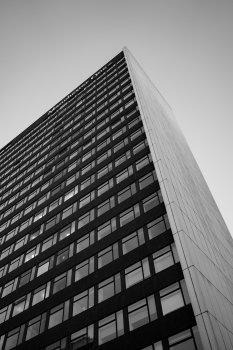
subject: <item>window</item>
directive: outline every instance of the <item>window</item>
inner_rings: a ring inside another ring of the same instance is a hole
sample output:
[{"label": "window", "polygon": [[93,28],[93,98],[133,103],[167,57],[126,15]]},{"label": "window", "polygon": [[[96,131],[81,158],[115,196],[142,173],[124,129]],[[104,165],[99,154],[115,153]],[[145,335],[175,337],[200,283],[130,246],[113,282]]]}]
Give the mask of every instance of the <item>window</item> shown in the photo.
[{"label": "window", "polygon": [[185,305],[184,300],[180,286],[181,285],[177,282],[178,283],[173,284],[168,287],[161,290],[160,293],[161,302],[163,315],[165,315],[175,310],[184,306]]},{"label": "window", "polygon": [[45,230],[48,230],[56,224],[57,220],[57,215],[56,215],[50,219],[47,221],[46,220],[45,226]]},{"label": "window", "polygon": [[186,330],[184,331],[179,333],[175,335],[168,338],[169,348],[169,349],[174,350],[182,350],[186,349],[193,350],[197,349],[197,348],[194,341],[193,336],[190,330]]},{"label": "window", "polygon": [[98,325],[99,335],[98,333],[99,341],[99,345],[100,345],[109,341],[124,334],[123,311],[121,310],[99,321]]},{"label": "window", "polygon": [[12,317],[24,311],[28,306],[28,301],[26,304],[26,296],[23,297],[17,300],[13,303],[13,306]]},{"label": "window", "polygon": [[80,199],[79,207],[80,209],[92,201],[95,197],[95,192],[93,191],[89,193],[85,196]]},{"label": "window", "polygon": [[27,252],[25,258],[25,262],[26,262],[32,259],[38,254],[38,249],[37,251],[35,246],[34,248],[33,248],[28,251]]},{"label": "window", "polygon": [[124,120],[124,117],[119,118],[121,119],[115,121],[111,126],[112,129],[116,128],[117,126],[121,124]]},{"label": "window", "polygon": [[77,253],[87,248],[94,243],[94,231],[91,232],[85,235],[78,240],[77,241],[77,247],[76,251]]},{"label": "window", "polygon": [[20,225],[19,232],[23,231],[23,230],[29,226],[31,219],[29,219],[25,221]]},{"label": "window", "polygon": [[140,215],[140,212],[139,205],[137,204],[132,207],[128,209],[122,213],[120,215],[120,226],[123,226],[130,222]]},{"label": "window", "polygon": [[139,186],[141,191],[144,188],[148,186],[157,180],[155,173],[155,171],[153,171],[139,179]]},{"label": "window", "polygon": [[69,301],[65,301],[67,302],[58,305],[50,310],[49,321],[48,328],[51,328],[59,324],[64,321],[68,318],[68,307]]},{"label": "window", "polygon": [[111,189],[113,186],[113,180],[111,177],[111,179],[101,185],[97,188],[97,195],[99,196]]},{"label": "window", "polygon": [[65,288],[66,286],[70,285],[71,281],[71,270],[70,270],[58,276],[54,279],[53,286],[53,294],[54,294]]},{"label": "window", "polygon": [[59,198],[57,199],[49,205],[48,212],[50,212],[56,208],[61,204],[61,198]]},{"label": "window", "polygon": [[151,322],[157,318],[157,314],[154,296],[152,295],[139,301],[133,304],[128,307],[128,314],[130,331],[131,331],[148,323]]},{"label": "window", "polygon": [[157,342],[142,349],[140,350],[163,350],[162,342],[160,341],[158,342]]},{"label": "window", "polygon": [[122,239],[122,245],[123,255],[124,255],[135,249],[141,245],[145,243],[144,233],[142,228],[138,230],[129,235]]},{"label": "window", "polygon": [[31,204],[31,205],[27,207],[24,211],[24,215],[25,215],[30,212],[33,208],[34,207],[34,203]]},{"label": "window", "polygon": [[121,292],[121,284],[120,275],[119,273],[115,275],[114,275],[100,283],[99,282],[98,289],[98,303],[102,302],[107,299],[115,295],[120,292]]},{"label": "window", "polygon": [[84,150],[90,146],[91,146],[93,142],[92,141],[92,140],[88,142],[83,145],[83,150]]},{"label": "window", "polygon": [[90,308],[94,305],[94,287],[91,288],[81,293],[74,297],[73,302],[73,316],[74,316],[83,312]]},{"label": "window", "polygon": [[94,211],[92,208],[92,210],[88,212],[82,216],[78,219],[78,229],[79,229],[84,226],[91,222],[93,219],[94,221]]},{"label": "window", "polygon": [[30,280],[32,274],[32,270],[31,269],[27,271],[20,276],[19,281],[19,287],[20,287],[28,283]]},{"label": "window", "polygon": [[12,250],[12,246],[10,246],[6,248],[2,251],[1,256],[1,260],[8,256],[11,252]]},{"label": "window", "polygon": [[28,340],[38,335],[44,331],[46,318],[46,313],[43,314],[38,316],[29,321],[27,327],[26,340]]},{"label": "window", "polygon": [[19,240],[15,243],[14,251],[18,250],[20,248],[25,244],[26,244],[27,240],[27,236],[25,236]]},{"label": "window", "polygon": [[6,284],[5,285],[3,288],[2,294],[2,298],[7,295],[11,293],[13,290],[14,284],[14,280],[11,281]]},{"label": "window", "polygon": [[105,213],[116,205],[115,204],[114,196],[111,197],[107,199],[107,200],[103,202],[99,205],[98,204],[97,211],[97,215],[99,216]]},{"label": "window", "polygon": [[97,151],[99,151],[103,148],[107,146],[110,142],[110,138],[107,138],[107,139],[100,143],[97,147]]},{"label": "window", "polygon": [[106,160],[107,159],[111,156],[111,150],[109,150],[97,158],[97,164],[99,164]]},{"label": "window", "polygon": [[19,213],[12,218],[11,223],[12,224],[17,221],[20,217],[21,216],[21,212]]},{"label": "window", "polygon": [[5,350],[9,350],[13,348],[18,344],[20,343],[22,339],[19,338],[22,338],[22,332],[20,332],[21,328],[22,327],[19,327],[9,332],[7,335],[5,346]]},{"label": "window", "polygon": [[76,178],[76,174],[73,175],[66,180],[66,186],[67,186],[73,182],[74,182]]},{"label": "window", "polygon": [[106,128],[101,132],[97,135],[97,140],[98,140],[108,133],[110,130],[110,128],[108,127]]},{"label": "window", "polygon": [[129,267],[124,271],[125,277],[126,288],[128,288],[136,284],[149,277],[150,275],[150,271],[149,267],[148,258],[146,258],[134,264]]},{"label": "window", "polygon": [[[93,342],[94,333],[93,329],[93,325],[89,325],[89,326],[82,329],[72,334],[71,335],[71,350],[75,350],[81,348],[84,346]],[[90,347],[91,349],[91,346]]]},{"label": "window", "polygon": [[[143,127],[139,129],[135,132],[133,133],[132,133],[130,137],[131,141],[132,141],[138,137],[143,134],[144,130]],[[132,128],[132,125],[131,126]]]},{"label": "window", "polygon": [[147,225],[149,237],[149,239],[152,239],[157,236],[164,232],[168,229],[170,228],[169,222],[168,219],[167,214],[166,214],[162,216],[153,221]]},{"label": "window", "polygon": [[126,153],[122,155],[118,158],[115,160],[115,167],[116,167],[123,163],[127,160],[131,158],[130,151],[127,151]]},{"label": "window", "polygon": [[136,193],[136,187],[135,183],[134,183],[129,186],[128,186],[118,193],[118,204],[124,201],[132,196]]},{"label": "window", "polygon": [[75,228],[75,222],[73,221],[72,223],[66,226],[59,231],[59,241],[60,241],[67,237],[74,232]]},{"label": "window", "polygon": [[37,272],[37,277],[46,272],[49,270],[49,259],[48,259],[44,261],[39,264]]},{"label": "window", "polygon": [[116,230],[116,219],[114,218],[106,222],[100,226],[98,227],[97,232],[98,236],[98,240],[99,240],[103,238],[111,233]]},{"label": "window", "polygon": [[60,192],[61,188],[61,185],[60,185],[56,187],[51,190],[51,197]]},{"label": "window", "polygon": [[82,169],[81,174],[84,175],[85,174],[92,169],[95,165],[95,161],[93,161],[87,165],[83,168]]},{"label": "window", "polygon": [[50,236],[45,240],[42,242],[42,248],[41,250],[42,252],[46,250],[52,246],[52,245],[56,243],[56,234],[51,236]]},{"label": "window", "polygon": [[73,203],[73,204],[66,208],[62,211],[62,220],[63,220],[70,215],[75,212],[77,204],[76,206],[76,203]]},{"label": "window", "polygon": [[154,193],[143,200],[143,204],[144,212],[146,212],[157,206],[159,204],[163,202],[162,196],[161,195],[161,191],[159,190],[155,193]]},{"label": "window", "polygon": [[115,244],[103,250],[98,253],[98,268],[101,268],[106,265],[115,260],[119,257],[118,246],[118,245],[116,242]]},{"label": "window", "polygon": [[9,314],[8,309],[9,311],[9,306],[8,306],[4,307],[4,308],[0,310],[0,324],[4,322],[9,318]]},{"label": "window", "polygon": [[97,172],[97,177],[98,179],[110,172],[112,169],[112,163],[110,163]]},{"label": "window", "polygon": [[8,222],[5,223],[0,226],[0,232],[2,232],[7,226]]},{"label": "window", "polygon": [[46,213],[46,208],[45,208],[39,212],[36,214],[35,214],[34,218],[34,222],[35,222],[42,218]]},{"label": "window", "polygon": [[47,292],[46,294],[46,285],[43,285],[39,287],[33,291],[32,296],[32,305],[34,305],[44,300],[48,295],[46,296]]},{"label": "window", "polygon": [[128,127],[129,129],[132,128],[132,127],[140,122],[140,118],[138,117],[136,118],[128,124]]},{"label": "window", "polygon": [[70,247],[68,246],[57,253],[56,265],[60,265],[58,264],[62,263],[68,259],[71,255],[69,251],[70,251]]},{"label": "window", "polygon": [[45,195],[39,198],[39,200],[37,202],[37,206],[41,205],[43,203],[47,200],[48,194]]},{"label": "window", "polygon": [[75,271],[75,282],[82,279],[83,278],[87,276],[93,272],[94,272],[94,257],[91,257],[80,264],[76,266]]},{"label": "window", "polygon": [[122,128],[115,133],[113,134],[112,139],[113,140],[114,140],[120,136],[126,131],[126,127],[124,127]]},{"label": "window", "polygon": [[136,167],[137,171],[138,171],[147,165],[152,161],[151,155],[150,154],[142,158],[136,162]]},{"label": "window", "polygon": [[83,181],[81,184],[81,190],[85,189],[86,188],[91,185],[94,181],[95,179],[93,175]]},{"label": "window", "polygon": [[14,229],[7,234],[6,237],[6,241],[7,241],[16,235],[17,231],[17,228]]},{"label": "window", "polygon": [[125,147],[128,143],[128,138],[125,138],[124,140],[120,142],[113,148],[114,152],[115,153],[121,149],[121,148]]},{"label": "window", "polygon": [[162,249],[153,254],[153,256],[155,271],[157,273],[173,265],[178,261],[178,257],[175,245],[174,244],[171,246],[169,246]]}]

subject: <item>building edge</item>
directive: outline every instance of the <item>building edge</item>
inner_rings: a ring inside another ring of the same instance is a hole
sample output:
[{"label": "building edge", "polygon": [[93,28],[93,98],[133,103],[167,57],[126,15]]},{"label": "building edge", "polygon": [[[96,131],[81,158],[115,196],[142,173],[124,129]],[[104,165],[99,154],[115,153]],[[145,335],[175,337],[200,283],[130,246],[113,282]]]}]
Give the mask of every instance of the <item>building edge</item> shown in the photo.
[{"label": "building edge", "polygon": [[232,250],[233,242],[230,234],[213,198],[185,139],[177,125],[171,108],[150,80],[128,49],[124,46],[123,51],[125,56],[138,104],[161,189],[179,256],[202,342],[204,349],[233,349],[233,322],[232,318],[233,310],[233,261]]}]

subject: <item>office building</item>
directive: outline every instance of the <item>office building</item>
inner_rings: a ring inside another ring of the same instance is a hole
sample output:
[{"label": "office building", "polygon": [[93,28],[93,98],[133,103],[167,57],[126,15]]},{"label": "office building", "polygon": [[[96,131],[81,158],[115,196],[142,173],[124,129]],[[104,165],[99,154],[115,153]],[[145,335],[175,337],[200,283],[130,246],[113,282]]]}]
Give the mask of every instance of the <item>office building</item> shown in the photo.
[{"label": "office building", "polygon": [[1,183],[0,196],[0,348],[4,350],[109,349],[156,350],[233,349],[233,278],[232,239],[193,157],[175,122],[170,108],[126,48],[119,54],[30,126],[0,151],[0,179]]}]

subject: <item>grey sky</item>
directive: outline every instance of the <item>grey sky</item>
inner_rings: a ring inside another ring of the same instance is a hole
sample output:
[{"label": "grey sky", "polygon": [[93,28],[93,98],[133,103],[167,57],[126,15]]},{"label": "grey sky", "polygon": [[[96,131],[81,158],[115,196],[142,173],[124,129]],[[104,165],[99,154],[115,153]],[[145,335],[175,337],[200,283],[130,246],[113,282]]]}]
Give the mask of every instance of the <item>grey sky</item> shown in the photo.
[{"label": "grey sky", "polygon": [[128,47],[173,109],[177,120],[189,144],[231,232],[233,234],[233,221],[231,201],[233,194],[233,166],[232,162],[233,140],[232,134],[233,112],[232,84],[233,80],[233,48],[232,44],[233,32],[233,0],[228,0],[107,0],[0,0],[0,40],[1,44],[0,67],[0,116],[1,120],[0,139],[0,148],[23,130],[121,50],[124,45]]}]

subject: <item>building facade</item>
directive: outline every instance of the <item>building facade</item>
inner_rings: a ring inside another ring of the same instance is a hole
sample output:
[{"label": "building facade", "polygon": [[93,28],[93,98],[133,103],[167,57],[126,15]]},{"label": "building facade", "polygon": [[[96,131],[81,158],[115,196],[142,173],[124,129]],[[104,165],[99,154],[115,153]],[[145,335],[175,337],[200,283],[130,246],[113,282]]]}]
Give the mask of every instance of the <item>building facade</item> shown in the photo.
[{"label": "building facade", "polygon": [[127,49],[119,54],[51,109],[0,151],[1,168],[0,215],[0,349],[38,350],[79,349],[186,350],[199,349],[233,349],[233,277],[232,240],[198,167],[174,120],[171,110]]}]

